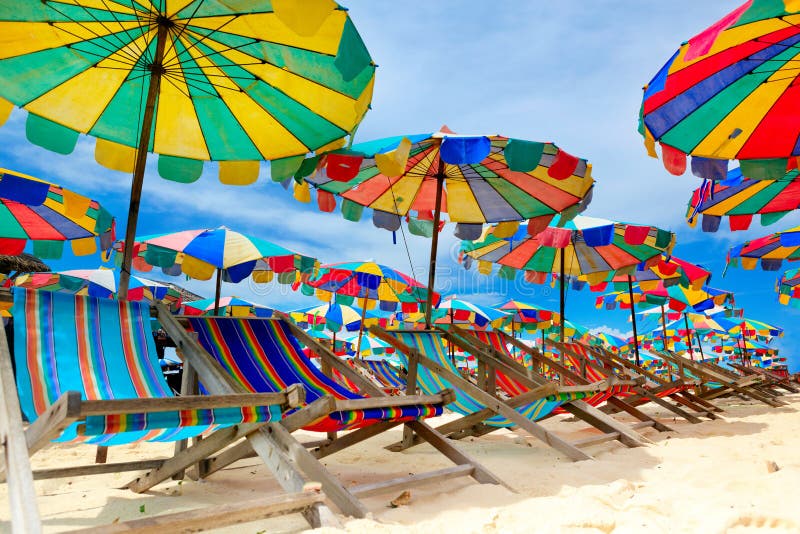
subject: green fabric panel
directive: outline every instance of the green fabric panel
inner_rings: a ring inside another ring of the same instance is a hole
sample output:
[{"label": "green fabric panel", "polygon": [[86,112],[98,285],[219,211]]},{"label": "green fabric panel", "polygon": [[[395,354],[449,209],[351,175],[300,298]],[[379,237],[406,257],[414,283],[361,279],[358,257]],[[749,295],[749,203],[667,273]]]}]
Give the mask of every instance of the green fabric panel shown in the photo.
[{"label": "green fabric panel", "polygon": [[414,235],[430,238],[433,236],[433,221],[427,220],[422,220],[414,218],[409,218],[408,225],[409,232]]},{"label": "green fabric panel", "polygon": [[27,239],[28,237],[27,233],[17,220],[4,204],[0,203],[0,229],[2,229],[2,238],[23,239]]},{"label": "green fabric panel", "polygon": [[186,38],[196,43],[196,48],[215,62],[217,66],[246,92],[248,96],[261,106],[302,143],[312,151],[348,133],[265,82],[258,80],[244,69],[232,63],[191,37],[184,34]]},{"label": "green fabric panel", "polygon": [[364,207],[347,199],[343,199],[341,210],[343,218],[350,221],[357,222],[361,219],[363,213]]},{"label": "green fabric panel", "polygon": [[507,266],[503,265],[505,266],[501,266],[498,272],[498,276],[502,279],[511,280],[515,280],[517,270],[512,267]]},{"label": "green fabric panel", "polygon": [[665,297],[657,296],[649,294],[645,294],[645,301],[649,304],[661,305],[666,303],[667,302],[667,298]]},{"label": "green fabric panel", "polygon": [[68,291],[75,292],[82,288],[87,282],[80,278],[68,276],[59,276],[59,285]]},{"label": "green fabric panel", "polygon": [[257,3],[252,0],[194,0],[176,14],[174,18],[181,19],[186,19],[192,17],[206,17],[228,15],[235,13],[269,13],[274,12],[270,0],[259,0]]},{"label": "green fabric panel", "polygon": [[371,61],[370,55],[365,46],[352,21],[348,17],[344,25],[343,32],[340,41],[335,61],[335,65],[346,82],[354,79],[360,74],[370,65]]},{"label": "green fabric panel", "polygon": [[260,238],[250,237],[249,240],[253,244],[260,254],[266,257],[288,256],[294,254],[292,251],[274,243]]},{"label": "green fabric panel", "polygon": [[554,265],[556,254],[558,249],[550,247],[540,247],[536,252],[529,260],[523,268],[526,270],[549,273],[555,272],[558,268]]},{"label": "green fabric panel", "polygon": [[315,157],[307,158],[303,159],[298,169],[294,175],[295,180],[299,183],[301,183],[303,178],[310,176],[311,174],[315,172],[317,165],[319,161],[319,156],[313,156]]},{"label": "green fabric panel", "polygon": [[95,218],[96,222],[94,230],[96,234],[100,234],[110,229],[113,222],[113,216],[105,209],[101,207],[97,214]]},{"label": "green fabric panel", "polygon": [[335,294],[335,303],[340,305],[351,306],[355,300],[355,297],[349,296],[347,295]]},{"label": "green fabric panel", "polygon": [[302,294],[308,296],[312,296],[315,294],[315,290],[312,286],[305,284],[301,284],[301,286],[300,290]]},{"label": "green fabric panel", "polygon": [[295,256],[294,262],[295,266],[295,269],[303,273],[311,272],[314,268],[316,264],[316,259],[312,257],[304,256]]},{"label": "green fabric panel", "polygon": [[782,16],[788,14],[785,10],[784,0],[758,0],[743,14],[733,27],[741,26],[760,19]]},{"label": "green fabric panel", "polygon": [[168,180],[183,183],[191,183],[197,181],[201,176],[203,169],[203,161],[164,155],[159,155],[158,162],[158,172],[161,177]]},{"label": "green fabric panel", "polygon": [[657,229],[655,244],[656,248],[662,249],[668,246],[672,240],[672,233],[668,231],[660,229]]},{"label": "green fabric panel", "polygon": [[760,159],[740,160],[740,166],[743,176],[757,180],[779,180],[785,175],[788,162],[786,158],[779,158],[775,159]]},{"label": "green fabric panel", "polygon": [[275,182],[282,182],[287,179],[293,177],[298,171],[306,156],[294,156],[292,157],[284,158],[272,160],[269,164],[270,165],[271,179]]},{"label": "green fabric panel", "polygon": [[764,213],[760,215],[760,222],[762,226],[768,226],[775,223],[788,214],[792,211],[783,211],[781,212]]},{"label": "green fabric panel", "polygon": [[103,9],[90,8],[62,3],[57,3],[57,8],[49,7],[43,2],[37,1],[30,1],[18,2],[8,1],[0,4],[0,20],[4,21],[37,22],[41,21],[66,22],[76,21],[81,22],[91,22],[97,20],[105,22],[122,21],[136,20],[136,16],[125,13]]},{"label": "green fabric panel", "polygon": [[[265,59],[268,63],[354,99],[358,99],[373,77],[375,69],[367,52],[367,64],[356,76],[350,79],[346,79],[341,75],[336,62],[337,58],[327,55],[297,48],[278,43],[256,42],[251,38],[233,34],[225,33],[224,29],[213,33],[213,40],[260,60]],[[200,35],[208,35],[212,31],[205,29],[192,27]]]},{"label": "green fabric panel", "polygon": [[44,259],[60,259],[63,254],[64,245],[65,241],[38,240],[33,242],[33,254],[38,257]]},{"label": "green fabric panel", "polygon": [[341,182],[332,180],[320,186],[319,188],[334,194],[341,194],[366,181],[380,174],[380,171],[374,163],[371,166],[363,167],[356,176],[355,178],[346,182]]},{"label": "green fabric panel", "polygon": [[218,97],[218,92],[186,50],[182,43],[175,43],[178,55],[181,59],[183,70],[189,74],[188,87],[206,145],[212,160],[233,160],[240,161],[245,160],[256,161],[264,158],[239,122],[222,99]]},{"label": "green fabric panel", "polygon": [[487,178],[486,182],[494,188],[520,215],[520,219],[527,219],[543,215],[555,214],[555,210],[503,178]]},{"label": "green fabric panel", "polygon": [[769,185],[765,188],[739,204],[725,214],[727,215],[740,215],[755,214],[782,192],[790,182],[776,182]]},{"label": "green fabric panel", "polygon": [[144,260],[149,264],[155,267],[167,268],[174,265],[177,255],[177,251],[169,249],[148,244],[144,254]]},{"label": "green fabric panel", "polygon": [[727,87],[708,101],[702,106],[680,122],[663,136],[660,142],[678,148],[689,154],[705,137],[749,95],[775,72],[776,67],[794,58],[798,52],[791,46],[789,49],[777,55],[757,70],[741,78]]},{"label": "green fabric panel", "polygon": [[627,291],[628,287],[627,282],[613,282],[612,285],[614,291]]},{"label": "green fabric panel", "polygon": [[539,165],[544,149],[544,143],[515,139],[509,139],[508,143],[503,154],[510,170],[520,172],[528,172],[532,171]]},{"label": "green fabric panel", "polygon": [[277,273],[277,279],[278,283],[285,285],[291,284],[295,282],[296,276],[294,271],[290,271],[283,273]]},{"label": "green fabric panel", "polygon": [[[139,130],[143,117],[150,78],[141,76],[141,72],[131,72],[121,85],[89,132],[90,135],[135,148],[138,147],[140,137]],[[148,151],[152,152],[155,137],[154,133],[157,119],[152,126]],[[147,53],[151,57],[155,52],[155,44],[151,41]]]},{"label": "green fabric panel", "polygon": [[54,152],[65,155],[71,154],[74,150],[78,141],[79,133],[71,129],[29,112],[26,123],[26,137],[32,143]]}]

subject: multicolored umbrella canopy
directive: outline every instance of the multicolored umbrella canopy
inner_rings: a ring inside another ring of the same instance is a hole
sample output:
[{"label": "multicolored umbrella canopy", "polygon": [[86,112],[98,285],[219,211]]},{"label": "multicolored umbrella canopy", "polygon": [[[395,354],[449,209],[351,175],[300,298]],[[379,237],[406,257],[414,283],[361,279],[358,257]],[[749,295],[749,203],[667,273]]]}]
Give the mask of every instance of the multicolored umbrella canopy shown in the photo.
[{"label": "multicolored umbrella canopy", "polygon": [[738,159],[745,177],[756,179],[780,179],[786,172],[788,159],[800,155],[800,122],[794,119],[800,103],[796,89],[797,70],[796,47],[800,40],[800,7],[795,2],[775,0],[749,0],[741,6],[681,46],[645,88],[641,114],[640,129],[649,153],[655,157],[655,141],[660,142],[664,166],[673,174],[683,174],[686,168],[686,154],[692,154],[692,174],[712,180],[724,180],[728,160]]},{"label": "multicolored umbrella canopy", "polygon": [[[289,316],[300,325],[306,325],[313,330],[320,330],[324,329],[333,332],[338,332],[343,329],[349,332],[358,331],[362,325],[362,312],[351,306],[340,304],[334,302],[306,309],[289,312]],[[382,320],[370,312],[366,312],[364,320],[367,326],[371,324],[379,324]]]},{"label": "multicolored umbrella canopy", "polygon": [[226,296],[220,298],[218,303],[216,299],[205,299],[184,304],[182,312],[186,315],[216,315],[242,317],[248,317],[252,316],[269,318],[274,313],[272,309],[235,296]]},{"label": "multicolored umbrella canopy", "polygon": [[[699,312],[710,309],[717,305],[733,302],[733,293],[728,291],[706,286],[699,290],[685,288],[679,285],[667,287],[660,283],[657,288],[646,290],[636,286],[633,290],[633,305],[664,305],[675,311],[689,311],[693,310]],[[630,309],[631,305],[630,291],[617,291],[596,297],[596,308],[614,309],[618,305],[624,309]]]},{"label": "multicolored umbrella canopy", "polygon": [[34,255],[44,258],[55,259],[61,258],[66,240],[70,242],[73,254],[80,256],[98,252],[98,238],[101,250],[109,249],[114,239],[114,218],[97,201],[51,183],[27,175],[0,168],[0,254],[11,255],[20,255],[31,241]]},{"label": "multicolored umbrella canopy", "polygon": [[[698,289],[705,285],[710,280],[712,272],[700,266],[668,254],[662,254],[661,261],[653,265],[643,264],[638,265],[633,273],[629,273],[634,283],[646,289],[656,287],[660,283],[666,286],[678,284],[682,286]],[[628,285],[628,275],[612,272],[601,282],[590,286],[591,291],[604,291],[611,282],[616,289],[625,289]],[[600,276],[582,277],[587,280],[591,278],[594,283]]]},{"label": "multicolored umbrella canopy", "polygon": [[800,308],[800,269],[793,269],[785,272],[778,281],[776,288],[779,294],[779,301],[781,304],[788,305],[795,308]]},{"label": "multicolored umbrella canopy", "polygon": [[776,222],[793,210],[800,208],[800,180],[798,169],[793,169],[777,180],[756,180],[743,177],[740,167],[728,171],[726,180],[720,182],[704,181],[703,185],[694,191],[687,212],[687,220],[691,226],[696,226],[698,214],[702,216],[701,228],[705,232],[716,232],[719,228],[723,217],[728,217],[731,231],[747,230],[751,225],[754,215],[760,215],[761,226],[767,226]]},{"label": "multicolored umbrella canopy", "polygon": [[[433,323],[439,325],[446,325],[455,324],[480,329],[485,329],[506,317],[506,314],[493,308],[476,304],[462,299],[452,298],[444,298],[437,308],[433,310],[431,318]],[[409,323],[424,323],[426,319],[424,313],[400,313],[396,314],[398,320]]]},{"label": "multicolored umbrella canopy", "polygon": [[[111,298],[116,295],[119,277],[119,271],[112,269],[100,268],[98,269],[82,269],[22,274],[13,281],[16,286],[50,291],[61,291],[101,298]],[[155,281],[140,277],[132,276],[127,298],[129,300],[163,301],[171,305],[179,303],[181,299],[180,294],[166,285]]]},{"label": "multicolored umbrella canopy", "polygon": [[560,317],[558,313],[537,306],[532,304],[516,300],[510,300],[496,308],[508,314],[492,323],[495,328],[510,328],[513,332],[518,329],[529,330],[539,330],[551,327],[554,323],[558,323]]},{"label": "multicolored umbrella canopy", "polygon": [[[320,160],[317,174],[305,179],[318,190],[318,205],[324,211],[332,211],[336,205],[335,194],[342,196],[342,214],[348,220],[359,220],[364,207],[372,208],[374,225],[393,231],[399,229],[402,216],[407,216],[411,233],[432,237],[428,289],[433,291],[441,214],[446,213],[450,222],[457,223],[456,236],[472,240],[478,237],[483,223],[532,220],[531,228],[544,228],[554,215],[567,211],[574,215],[588,204],[593,183],[590,164],[551,144],[512,139],[496,135],[456,135],[445,126],[437,133],[393,137],[355,145],[345,152],[331,153]],[[425,312],[429,315],[432,308],[430,301]]]},{"label": "multicolored umbrella canopy", "polygon": [[749,241],[731,248],[727,254],[727,266],[739,266],[750,271],[760,264],[761,268],[766,271],[776,271],[780,269],[784,260],[789,261],[795,261],[800,260],[800,226]]},{"label": "multicolored umbrella canopy", "polygon": [[[390,352],[394,352],[393,348],[387,343],[375,337],[367,335],[360,340],[361,347],[359,356],[376,355],[382,355]],[[359,343],[358,335],[356,332],[342,337],[341,341],[347,345],[350,351],[355,352],[357,344]]]},{"label": "multicolored umbrella canopy", "polygon": [[120,293],[126,293],[147,152],[159,153],[158,167],[160,176],[180,182],[194,182],[202,173],[204,160],[218,160],[222,183],[246,185],[257,180],[260,160],[303,156],[310,151],[338,147],[360,122],[371,101],[375,65],[345,10],[332,1],[213,1],[121,0],[110,2],[91,0],[52,0],[44,2],[0,2],[0,32],[6,41],[0,54],[0,116],[4,121],[15,104],[29,111],[26,128],[29,141],[62,154],[72,153],[81,132],[96,138],[95,159],[111,169],[134,173]]}]

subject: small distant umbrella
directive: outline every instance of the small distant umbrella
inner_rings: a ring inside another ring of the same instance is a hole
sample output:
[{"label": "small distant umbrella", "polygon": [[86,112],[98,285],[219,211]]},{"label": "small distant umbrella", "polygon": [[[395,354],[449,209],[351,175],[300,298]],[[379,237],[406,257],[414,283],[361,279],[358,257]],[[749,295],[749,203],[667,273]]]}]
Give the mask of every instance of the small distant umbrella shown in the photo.
[{"label": "small distant umbrella", "polygon": [[181,274],[200,280],[209,280],[216,274],[215,299],[220,300],[222,280],[237,283],[250,276],[257,282],[268,282],[277,272],[279,281],[289,284],[296,283],[300,272],[312,272],[316,264],[316,260],[265,240],[236,232],[224,226],[211,229],[199,229],[139,237],[134,248],[134,269],[147,272],[159,266],[165,274],[176,276]]},{"label": "small distant umbrella", "polygon": [[800,308],[800,269],[793,269],[785,272],[778,281],[776,286],[776,290],[779,294],[779,302],[783,304],[796,308]]},{"label": "small distant umbrella", "polygon": [[218,315],[240,317],[247,317],[252,316],[270,318],[273,314],[274,309],[233,296],[225,296],[218,300],[214,299],[206,299],[185,303],[183,307],[185,315]]},{"label": "small distant umbrella", "polygon": [[[119,271],[112,269],[101,268],[97,269],[81,269],[52,272],[29,273],[16,277],[15,286],[50,291],[61,291],[101,298],[110,298],[116,296],[119,279]],[[132,300],[164,301],[172,304],[180,301],[180,295],[165,284],[144,278],[135,276],[130,278],[130,286],[127,299]]]},{"label": "small distant umbrella", "polygon": [[114,239],[114,218],[96,201],[52,183],[6,169],[0,169],[0,254],[14,256],[22,253],[30,240],[34,255],[45,259],[57,259],[62,256],[64,244],[69,241],[74,254],[79,256],[92,254],[98,251],[98,237],[101,250],[110,249]]},{"label": "small distant umbrella", "polygon": [[791,262],[800,260],[800,226],[773,233],[769,235],[745,242],[730,249],[727,256],[727,266],[740,266],[747,270],[752,270],[760,263],[761,268],[766,271],[776,271],[780,269],[784,260]]}]

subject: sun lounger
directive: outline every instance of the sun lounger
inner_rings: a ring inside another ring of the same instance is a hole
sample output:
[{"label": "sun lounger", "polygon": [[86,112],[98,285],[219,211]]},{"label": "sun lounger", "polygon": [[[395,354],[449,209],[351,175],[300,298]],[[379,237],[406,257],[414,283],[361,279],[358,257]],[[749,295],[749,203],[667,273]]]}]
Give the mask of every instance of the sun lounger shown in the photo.
[{"label": "sun lounger", "polygon": [[[590,455],[536,423],[557,408],[592,395],[607,387],[606,383],[568,387],[561,387],[551,382],[536,383],[524,373],[489,355],[482,354],[479,366],[488,364],[498,367],[526,385],[530,390],[506,402],[492,393],[492,386],[480,387],[460,375],[448,355],[442,340],[448,334],[443,331],[386,331],[373,325],[369,332],[395,347],[408,370],[408,394],[414,394],[418,388],[425,393],[443,387],[454,388],[456,399],[448,405],[448,409],[463,416],[459,419],[441,426],[436,429],[451,438],[457,439],[472,435],[480,435],[502,428],[518,427],[541,440],[574,460],[592,459]],[[644,438],[634,431],[601,414],[591,422],[607,435],[613,435],[612,439],[619,439],[630,446],[642,446],[645,442]],[[405,436],[403,442],[393,446],[398,449],[414,446],[417,442]],[[583,403],[582,410],[588,408]]]},{"label": "sun lounger", "polygon": [[406,388],[406,382],[403,376],[405,373],[400,369],[385,360],[364,359],[356,361],[356,365],[360,365],[367,369],[376,379],[381,385],[387,393],[394,393],[402,391]]},{"label": "sun lounger", "polygon": [[[197,341],[187,334],[176,331],[175,324],[164,324],[169,333],[179,337],[182,350],[202,351],[210,355],[225,371],[230,380],[242,390],[258,394],[280,390],[291,384],[302,384],[306,391],[306,408],[285,416],[280,425],[287,436],[298,428],[327,433],[330,438],[314,444],[301,466],[308,475],[322,484],[322,489],[343,513],[357,517],[365,517],[367,510],[358,498],[399,488],[461,476],[470,476],[482,483],[501,484],[498,479],[424,423],[423,419],[441,414],[444,408],[453,399],[453,393],[445,388],[427,395],[400,397],[389,397],[292,323],[279,317],[275,319],[204,317],[191,317],[186,319]],[[418,473],[412,476],[347,488],[332,476],[317,460],[400,425],[415,433],[454,462],[456,466],[429,473]],[[343,387],[317,369],[301,351],[300,340],[328,364],[347,377],[364,396]],[[207,469],[209,474],[251,453],[249,446],[243,445],[229,450],[209,462]],[[198,369],[201,381],[208,388],[206,380]],[[334,433],[350,431],[337,438]]]},{"label": "sun lounger", "polygon": [[768,384],[775,387],[781,388],[790,393],[800,393],[800,389],[791,382],[789,378],[780,376],[767,369],[759,367],[742,365],[731,361],[728,365],[737,370],[744,375],[760,375],[765,381]]},{"label": "sun lounger", "polygon": [[[41,528],[32,479],[74,476],[166,467],[170,477],[180,469],[168,470],[175,458],[57,468],[32,472],[29,457],[53,441],[109,445],[146,441],[173,441],[215,430],[203,442],[220,445],[217,449],[205,450],[209,454],[242,438],[239,429],[254,429],[282,418],[284,411],[304,402],[303,387],[291,387],[261,395],[241,395],[174,397],[161,372],[150,328],[150,310],[146,304],[15,288],[13,313],[15,330],[16,388],[10,353],[4,331],[0,328],[0,384],[3,402],[0,411],[0,433],[5,444],[4,475],[8,483],[13,530],[23,532],[39,532]],[[318,505],[321,500],[305,496],[302,511]],[[23,430],[20,412],[24,414],[31,424]],[[169,521],[162,520],[165,529],[169,531]]]}]

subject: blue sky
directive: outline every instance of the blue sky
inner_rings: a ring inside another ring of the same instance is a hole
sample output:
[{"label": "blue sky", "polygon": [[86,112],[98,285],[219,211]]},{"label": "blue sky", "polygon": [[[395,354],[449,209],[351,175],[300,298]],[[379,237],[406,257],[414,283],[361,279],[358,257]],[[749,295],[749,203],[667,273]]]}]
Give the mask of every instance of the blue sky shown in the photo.
[{"label": "blue sky", "polygon": [[[571,153],[589,159],[597,182],[593,203],[586,214],[658,226],[678,233],[676,255],[703,265],[715,272],[711,285],[736,291],[736,305],[744,307],[748,315],[785,327],[789,332],[777,342],[790,360],[800,335],[792,333],[800,312],[777,304],[774,273],[732,269],[722,278],[727,248],[741,241],[800,224],[800,216],[793,215],[766,229],[755,222],[748,232],[706,234],[688,227],[684,219],[686,203],[699,178],[670,176],[658,161],[647,156],[636,128],[642,88],[681,43],[742,3],[738,0],[646,2],[639,0],[586,0],[473,2],[445,0],[396,3],[388,0],[350,0],[346,6],[379,67],[372,108],[359,130],[355,141],[408,133],[430,132],[445,124],[458,133],[497,133],[511,137],[554,142]],[[152,156],[145,181],[138,235],[221,225],[269,239],[327,262],[373,259],[426,280],[429,242],[409,235],[407,254],[401,238],[395,246],[390,233],[373,227],[369,215],[360,223],[346,222],[338,213],[320,214],[314,205],[302,205],[278,184],[270,183],[266,166],[257,184],[241,188],[218,184],[215,165],[209,163],[200,181],[186,186],[158,178]],[[0,132],[0,165],[53,181],[100,200],[118,219],[118,228],[123,229],[131,176],[105,169],[93,161],[94,140],[82,137],[75,152],[67,157],[54,154],[27,143],[24,133],[25,113],[17,109]],[[524,298],[543,306],[558,307],[557,291],[547,286],[526,286],[520,279],[514,284],[464,271],[455,261],[458,244],[449,226],[442,234],[436,289],[484,304],[494,304],[509,297]],[[629,332],[628,312],[595,310],[595,294],[587,291],[568,293],[567,316],[578,323]],[[245,282],[236,286],[225,284],[222,291],[283,309],[314,305],[316,301],[276,285],[256,286]],[[100,257],[66,257],[50,264],[55,269],[97,266]],[[197,292],[212,296],[213,282],[177,281]]]}]

